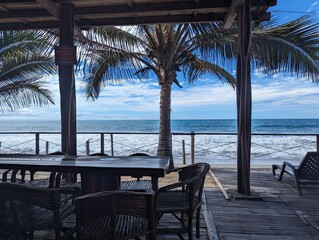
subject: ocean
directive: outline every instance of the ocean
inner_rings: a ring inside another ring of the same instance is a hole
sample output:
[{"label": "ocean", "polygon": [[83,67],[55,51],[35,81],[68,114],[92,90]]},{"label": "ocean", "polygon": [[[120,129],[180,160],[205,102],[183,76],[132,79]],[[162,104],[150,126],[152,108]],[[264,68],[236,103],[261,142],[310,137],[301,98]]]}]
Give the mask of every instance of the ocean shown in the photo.
[{"label": "ocean", "polygon": [[[297,163],[307,151],[316,151],[316,138],[315,134],[319,134],[319,119],[253,119],[252,124],[252,164],[262,164],[279,163],[283,160],[289,160]],[[113,150],[113,155],[126,155],[136,152],[143,152],[156,155],[156,150],[158,137],[159,121],[155,120],[77,120],[77,130],[85,134],[77,134],[78,154],[86,154],[88,141],[90,153],[100,152],[100,135],[96,132],[105,132],[105,152],[111,155]],[[236,164],[236,120],[172,120],[171,125],[173,134],[173,149],[174,161],[178,164],[182,163],[183,149],[183,141],[185,145],[186,162],[190,162],[191,150],[191,132],[195,132],[195,161],[204,161],[214,164]],[[0,153],[35,153],[35,134],[11,134],[2,132],[60,132],[60,121],[4,121],[0,122]],[[40,153],[45,153],[47,145],[49,152],[60,151],[60,134],[40,133]],[[111,143],[111,137],[109,133],[113,133],[113,147]],[[278,136],[273,134],[283,134]]]}]

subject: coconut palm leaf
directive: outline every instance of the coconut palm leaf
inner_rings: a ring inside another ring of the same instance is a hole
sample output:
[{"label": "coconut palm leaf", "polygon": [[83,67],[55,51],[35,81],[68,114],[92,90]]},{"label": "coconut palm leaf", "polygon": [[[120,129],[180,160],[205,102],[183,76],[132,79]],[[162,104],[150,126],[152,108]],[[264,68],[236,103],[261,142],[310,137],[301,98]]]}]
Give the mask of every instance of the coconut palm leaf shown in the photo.
[{"label": "coconut palm leaf", "polygon": [[38,106],[42,106],[53,103],[53,98],[51,92],[44,87],[46,83],[40,80],[43,76],[56,73],[57,70],[51,55],[52,48],[51,41],[43,38],[43,31],[0,31],[0,111],[2,112],[11,111],[23,107],[28,107],[31,105]]},{"label": "coconut palm leaf", "polygon": [[252,36],[252,55],[258,68],[262,68],[267,72],[274,73],[281,72],[294,73],[298,75],[303,76],[315,82],[319,83],[319,31],[318,33],[319,24],[314,22],[312,18],[306,15],[288,23],[274,27],[272,23],[266,23],[256,28]]},{"label": "coconut palm leaf", "polygon": [[236,84],[236,80],[234,76],[233,76],[227,71],[218,65],[210,62],[204,61],[193,56],[193,60],[184,65],[183,71],[185,79],[190,83],[193,83],[202,76],[206,74],[209,74],[214,76],[222,82],[230,85],[234,88]]},{"label": "coconut palm leaf", "polygon": [[44,88],[45,82],[39,81],[39,79],[34,78],[32,79],[28,79],[12,81],[4,81],[6,82],[1,81],[0,90],[0,110],[2,113],[24,107],[32,105],[38,106],[42,106],[54,103],[52,95],[50,91]]}]

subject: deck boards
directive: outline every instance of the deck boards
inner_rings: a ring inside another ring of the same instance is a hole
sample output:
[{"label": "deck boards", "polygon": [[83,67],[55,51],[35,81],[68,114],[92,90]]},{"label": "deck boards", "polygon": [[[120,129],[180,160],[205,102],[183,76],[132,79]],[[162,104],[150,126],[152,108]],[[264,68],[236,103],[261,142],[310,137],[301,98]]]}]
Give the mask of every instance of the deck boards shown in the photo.
[{"label": "deck boards", "polygon": [[[251,189],[262,198],[254,200],[250,199],[236,199],[226,200],[220,189],[216,187],[210,188],[206,188],[206,200],[215,222],[219,238],[223,240],[235,239],[239,240],[243,239],[248,240],[254,239],[258,240],[269,239],[319,239],[319,230],[310,224],[319,225],[318,199],[319,195],[319,186],[306,186],[302,187],[304,194],[303,196],[298,195],[294,187],[294,183],[292,178],[288,176],[284,176],[283,182],[279,182],[272,177],[271,169],[259,169],[251,169]],[[236,169],[231,169],[213,168],[212,170],[225,189],[229,190],[236,189]],[[304,216],[304,221],[300,218]]]}]

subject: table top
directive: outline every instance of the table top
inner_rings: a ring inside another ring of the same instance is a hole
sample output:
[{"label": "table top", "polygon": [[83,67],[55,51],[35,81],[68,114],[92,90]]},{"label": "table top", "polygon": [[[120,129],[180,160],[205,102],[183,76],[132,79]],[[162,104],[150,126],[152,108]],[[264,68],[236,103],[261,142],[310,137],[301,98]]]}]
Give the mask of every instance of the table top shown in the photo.
[{"label": "table top", "polygon": [[11,169],[11,168],[42,171],[53,171],[71,173],[106,172],[121,175],[131,175],[132,173],[136,174],[140,173],[144,175],[163,177],[169,168],[170,157],[146,156],[118,156],[114,157],[102,156],[78,156],[40,155],[6,154],[0,154],[0,169]]}]

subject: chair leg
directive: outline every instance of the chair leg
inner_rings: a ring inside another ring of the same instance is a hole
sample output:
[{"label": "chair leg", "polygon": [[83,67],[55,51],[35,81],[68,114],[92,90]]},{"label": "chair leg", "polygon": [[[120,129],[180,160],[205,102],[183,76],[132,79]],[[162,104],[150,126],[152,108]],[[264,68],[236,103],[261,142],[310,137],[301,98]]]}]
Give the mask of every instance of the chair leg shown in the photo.
[{"label": "chair leg", "polygon": [[[281,167],[281,169],[276,166],[274,167],[273,165],[273,173],[275,177],[278,181],[281,181],[284,173],[285,173],[286,164],[282,164],[284,165]],[[276,176],[275,174],[275,170],[278,169],[280,170],[279,176]]]},{"label": "chair leg", "polygon": [[148,239],[151,240],[156,240],[156,232],[152,232],[151,234],[150,232]]},{"label": "chair leg", "polygon": [[194,215],[192,211],[190,214],[189,212],[188,219],[188,238],[189,240],[193,240],[193,215]]},{"label": "chair leg", "polygon": [[61,230],[58,226],[56,229],[55,227],[55,238],[56,240],[60,240],[61,238]]},{"label": "chair leg", "polygon": [[294,176],[296,186],[297,190],[299,193],[299,195],[302,195],[303,194],[301,189],[300,184],[298,181],[296,176]]},{"label": "chair leg", "polygon": [[200,236],[200,214],[201,210],[199,207],[196,211],[196,237],[199,238]]}]

